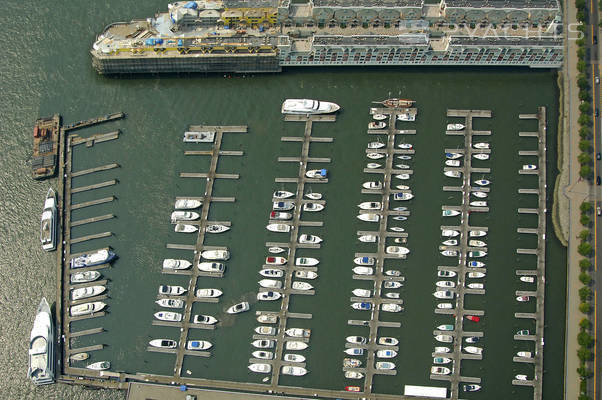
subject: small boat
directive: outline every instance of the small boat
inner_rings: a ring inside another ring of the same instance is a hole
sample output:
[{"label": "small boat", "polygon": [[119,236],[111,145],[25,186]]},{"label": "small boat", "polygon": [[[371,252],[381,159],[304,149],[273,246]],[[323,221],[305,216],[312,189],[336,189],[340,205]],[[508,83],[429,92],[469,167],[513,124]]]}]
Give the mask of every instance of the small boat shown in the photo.
[{"label": "small boat", "polygon": [[74,257],[70,261],[70,268],[78,268],[94,266],[111,262],[112,260],[116,258],[116,254],[108,249],[104,249],[91,253],[87,253]]},{"label": "small boat", "polygon": [[356,302],[351,304],[351,307],[357,310],[371,310],[372,308],[372,303],[368,302]]},{"label": "small boat", "polygon": [[518,302],[528,302],[530,299],[530,297],[528,296],[517,296],[516,299]]},{"label": "small boat", "polygon": [[362,379],[364,376],[364,374],[360,372],[356,371],[345,371],[344,374],[345,378],[350,379]]},{"label": "small boat", "polygon": [[182,315],[181,313],[166,311],[162,311],[154,313],[154,317],[159,320],[173,322],[178,322],[182,321]]},{"label": "small boat", "polygon": [[257,321],[261,323],[270,324],[272,324],[277,323],[278,319],[278,315],[272,314],[264,314],[257,316]]},{"label": "small boat", "polygon": [[295,290],[303,290],[301,291],[311,290],[314,288],[313,285],[310,284],[306,282],[298,281],[296,281],[292,283],[291,288]]},{"label": "small boat", "polygon": [[88,369],[100,371],[108,370],[109,369],[111,364],[110,363],[109,361],[100,361],[91,364],[85,367]]},{"label": "small boat", "polygon": [[383,345],[390,346],[394,346],[398,345],[399,341],[398,339],[391,337],[380,337],[378,340],[378,344]]},{"label": "small boat", "polygon": [[[350,392],[360,392],[361,390],[362,389],[358,386],[345,386],[344,390]],[[349,372],[353,372],[351,371],[346,371]]]},{"label": "small boat", "polygon": [[478,230],[472,230],[469,232],[469,236],[472,237],[482,237],[487,235],[487,233],[486,231]]},{"label": "small boat", "polygon": [[466,285],[468,286],[467,287],[471,289],[484,289],[484,284],[482,283],[470,283]]},{"label": "small boat", "polygon": [[273,194],[273,198],[278,199],[286,199],[291,197],[294,196],[294,193],[289,191],[281,190],[277,191],[276,190]]},{"label": "small boat", "polygon": [[486,247],[486,243],[484,241],[478,240],[469,240],[468,243],[469,246],[476,247]]},{"label": "small boat", "polygon": [[322,239],[318,236],[309,234],[303,234],[299,236],[299,243],[306,244],[314,244],[321,243]]},{"label": "small boat", "polygon": [[377,190],[382,189],[382,182],[378,181],[366,181],[368,182],[364,182],[362,185],[363,188],[373,190]]},{"label": "small boat", "polygon": [[516,380],[524,381],[528,380],[527,375],[521,374],[517,374],[515,377]]},{"label": "small boat", "polygon": [[380,220],[380,216],[377,214],[369,213],[367,214],[360,214],[356,217],[359,219],[366,222],[377,222]]},{"label": "small boat", "polygon": [[453,337],[450,335],[441,334],[435,336],[435,340],[439,342],[446,343],[452,343],[453,341]]},{"label": "small boat", "polygon": [[444,171],[444,175],[448,177],[457,178],[461,178],[462,174],[460,171],[454,170],[450,170],[448,171]]},{"label": "small boat", "polygon": [[273,202],[273,210],[278,211],[287,211],[291,210],[295,207],[295,203],[292,201],[275,201],[277,202]]},{"label": "small boat", "polygon": [[469,320],[475,322],[479,322],[481,318],[479,316],[469,315],[464,316]]},{"label": "small boat", "polygon": [[228,308],[226,311],[229,314],[236,314],[244,312],[249,310],[251,308],[250,307],[249,303],[245,301],[246,302],[241,302],[234,305]]},{"label": "small boat", "polygon": [[433,360],[433,364],[440,365],[444,364],[448,364],[452,362],[452,359],[447,357],[434,357]]},{"label": "small boat", "polygon": [[470,337],[466,337],[465,340],[466,343],[478,343],[480,340],[480,338],[475,336],[468,336]]},{"label": "small boat", "polygon": [[106,289],[106,287],[101,285],[93,285],[95,286],[90,286],[82,288],[73,289],[71,293],[72,300],[78,300],[91,297],[97,296],[103,293]]},{"label": "small boat", "polygon": [[393,176],[396,178],[402,180],[408,180],[412,177],[410,176],[412,175],[405,173],[401,174],[397,174]]},{"label": "small boat", "polygon": [[275,246],[268,248],[268,252],[272,253],[273,254],[279,254],[284,252],[287,251],[283,248]]},{"label": "small boat", "polygon": [[411,160],[412,158],[412,156],[410,155],[401,155],[397,156],[398,159],[403,160]]},{"label": "small boat", "polygon": [[487,252],[483,251],[469,251],[467,254],[468,257],[475,257],[475,258],[479,257],[483,257],[487,255]]},{"label": "small boat", "polygon": [[305,362],[306,359],[304,355],[289,353],[291,354],[285,354],[283,358],[284,361],[291,362],[295,362],[300,363]]},{"label": "small boat", "polygon": [[376,260],[375,259],[374,257],[370,257],[364,256],[366,257],[357,257],[353,260],[355,264],[360,265],[366,266],[370,266],[374,265]]},{"label": "small boat", "polygon": [[171,213],[171,221],[172,223],[176,223],[179,221],[190,221],[195,220],[200,218],[200,216],[198,213],[189,211],[175,211]]},{"label": "small boat", "polygon": [[206,233],[217,234],[225,232],[231,229],[230,228],[230,227],[224,225],[218,224],[212,224],[207,226],[206,225],[205,231]]},{"label": "small boat", "polygon": [[465,127],[466,126],[460,123],[448,123],[446,129],[449,131],[459,131],[464,129]]},{"label": "small boat", "polygon": [[69,360],[72,361],[83,361],[89,359],[90,355],[91,354],[84,352],[80,352],[82,353],[78,353],[70,355]]},{"label": "small boat", "polygon": [[531,276],[522,276],[518,279],[520,279],[520,281],[527,283],[533,283],[535,282],[535,278]]},{"label": "small boat", "polygon": [[202,262],[198,264],[198,268],[200,271],[212,273],[223,273],[225,270],[225,265],[224,263],[216,262]]},{"label": "small boat", "polygon": [[263,279],[258,282],[258,283],[261,287],[268,288],[273,288],[278,289],[282,288],[283,283],[282,282],[282,281],[271,279]]},{"label": "small boat", "polygon": [[398,304],[390,303],[385,303],[381,304],[381,311],[388,312],[393,312],[395,313],[403,311],[403,307]]},{"label": "small boat", "polygon": [[348,368],[357,368],[361,366],[363,364],[362,363],[359,359],[351,358],[344,358],[343,363],[343,367]]},{"label": "small boat", "polygon": [[437,327],[438,330],[443,331],[450,331],[454,330],[454,325],[450,324],[442,324]]},{"label": "small boat", "polygon": [[292,213],[285,212],[271,211],[269,217],[270,219],[277,220],[290,220],[292,217]]},{"label": "small boat", "polygon": [[481,388],[481,386],[477,384],[464,384],[462,387],[464,392],[472,392],[479,391]]},{"label": "small boat", "polygon": [[255,328],[255,332],[260,335],[266,335],[271,336],[276,335],[277,331],[278,330],[274,327],[264,326],[259,326]]},{"label": "small boat", "polygon": [[454,295],[454,293],[450,291],[443,290],[439,290],[435,292],[434,291],[433,296],[439,299],[453,299]]},{"label": "small boat", "polygon": [[405,201],[410,200],[415,197],[414,196],[412,193],[403,192],[405,193],[394,193],[393,198],[393,200],[401,201]]},{"label": "small boat", "polygon": [[311,334],[311,330],[310,329],[296,328],[290,328],[285,330],[285,333],[287,336],[299,338],[309,338]]},{"label": "small boat", "polygon": [[442,212],[442,216],[445,217],[455,216],[460,215],[460,211],[456,210],[443,210]]},{"label": "small boat", "polygon": [[410,169],[410,166],[406,164],[395,164],[395,168],[400,169]]},{"label": "small boat", "polygon": [[192,199],[179,199],[175,201],[174,208],[177,210],[186,210],[195,209],[201,207],[202,203],[200,200]]},{"label": "small boat", "polygon": [[476,197],[479,198],[487,198],[488,194],[486,192],[478,191],[472,191],[471,194]]},{"label": "small boat", "polygon": [[456,285],[456,283],[452,281],[444,280],[442,281],[438,281],[436,282],[436,286],[442,288],[454,288]]},{"label": "small boat", "polygon": [[456,250],[444,250],[440,252],[443,256],[452,257],[457,257],[459,254],[460,253]]},{"label": "small boat", "polygon": [[37,308],[36,314],[30,336],[30,340],[28,354],[28,370],[27,375],[35,385],[44,385],[54,383],[55,379],[56,357],[56,345],[54,325],[51,309],[46,299],[42,298]]},{"label": "small boat", "polygon": [[483,268],[487,265],[486,264],[480,261],[469,261],[467,264],[468,267],[479,268]]},{"label": "small boat", "polygon": [[460,233],[460,232],[455,230],[451,230],[445,229],[447,230],[442,230],[442,236],[445,237],[455,237],[459,235]]},{"label": "small boat", "polygon": [[517,354],[518,357],[528,358],[532,358],[532,353],[528,351],[521,351],[517,352]]},{"label": "small boat", "polygon": [[71,306],[70,311],[70,315],[73,317],[91,314],[98,312],[102,310],[107,306],[104,302],[97,301],[99,302],[93,302],[87,303]]},{"label": "small boat", "polygon": [[155,339],[148,342],[151,347],[162,348],[166,348],[168,349],[177,347],[177,342],[173,340],[167,339]]},{"label": "small boat", "polygon": [[377,240],[377,236],[375,235],[362,235],[358,237],[358,240],[365,243],[375,243]]},{"label": "small boat", "polygon": [[214,141],[216,131],[189,131],[184,133],[183,142],[190,143],[209,143]]},{"label": "small boat", "polygon": [[435,347],[434,349],[434,353],[449,353],[451,351],[449,347],[441,346],[439,347]]},{"label": "small boat", "polygon": [[371,169],[375,169],[382,168],[382,165],[378,163],[368,163],[366,166],[366,168]]},{"label": "small boat", "polygon": [[286,99],[283,103],[281,109],[282,114],[301,114],[305,115],[310,114],[324,114],[333,113],[339,110],[340,106],[334,103],[330,102],[308,99]]},{"label": "small boat", "polygon": [[469,272],[468,274],[468,278],[483,278],[485,277],[485,273],[483,272]]},{"label": "small boat", "polygon": [[395,369],[395,364],[391,362],[383,361],[379,361],[375,363],[375,366],[377,370],[391,370]]},{"label": "small boat", "polygon": [[471,206],[476,207],[487,207],[487,202],[482,200],[477,200],[479,201],[472,201],[468,204]]},{"label": "small boat", "polygon": [[168,308],[172,308],[176,309],[181,308],[184,306],[184,300],[180,299],[163,298],[155,301],[156,304],[162,307]]},{"label": "small boat", "polygon": [[488,186],[491,182],[488,180],[485,179],[475,180],[475,184],[481,186]]},{"label": "small boat", "polygon": [[296,270],[294,275],[296,278],[307,279],[315,279],[319,276],[318,275],[317,273],[313,271],[303,270]]},{"label": "small boat", "polygon": [[208,259],[211,260],[227,260],[230,258],[230,254],[228,250],[224,249],[219,249],[221,250],[207,250],[202,252],[201,254],[202,258]]},{"label": "small boat", "polygon": [[248,369],[252,371],[252,372],[261,373],[268,374],[266,373],[271,373],[272,369],[272,368],[271,364],[263,363],[253,363],[248,366]]},{"label": "small boat", "polygon": [[489,149],[491,144],[483,142],[480,142],[478,143],[473,144],[473,148],[478,149]]},{"label": "small boat", "polygon": [[367,153],[367,157],[370,159],[374,160],[381,159],[387,156],[385,155],[387,154],[379,153]]},{"label": "small boat", "polygon": [[212,347],[212,343],[202,340],[190,340],[187,342],[186,349],[189,350],[194,350],[201,351],[210,349]]},{"label": "small boat", "polygon": [[412,144],[406,143],[399,143],[397,147],[401,149],[411,149],[413,148]]},{"label": "small boat", "polygon": [[394,289],[401,288],[403,284],[401,282],[395,281],[385,281],[383,284],[383,288],[388,289]]},{"label": "small boat", "polygon": [[47,192],[44,204],[43,212],[41,217],[40,234],[40,240],[42,245],[42,249],[46,251],[52,251],[56,249],[58,228],[57,207],[57,197],[55,192],[51,187]]},{"label": "small boat", "polygon": [[389,117],[385,114],[377,113],[378,114],[373,114],[372,118],[377,121],[380,121],[385,120]]},{"label": "small boat", "polygon": [[382,207],[382,203],[380,202],[364,202],[359,204],[358,203],[358,207],[361,209],[366,210],[380,210]]},{"label": "small boat", "polygon": [[532,164],[526,164],[522,166],[522,170],[537,170],[537,166]]},{"label": "small boat", "polygon": [[193,323],[198,324],[213,325],[219,321],[214,317],[209,315],[196,314],[198,315],[194,315],[193,319]]},{"label": "small boat", "polygon": [[383,350],[378,350],[376,353],[376,357],[381,358],[392,358],[396,357],[398,353],[394,350],[393,350],[381,349]]},{"label": "small boat", "polygon": [[276,232],[287,233],[292,229],[291,225],[275,223],[271,223],[273,224],[267,224],[266,229],[272,232]]},{"label": "small boat", "polygon": [[298,266],[314,266],[319,264],[319,260],[315,258],[307,257],[299,257],[295,259],[295,265]]},{"label": "small boat", "polygon": [[[392,226],[394,227],[389,227],[389,230],[393,232],[403,232],[406,230],[402,227],[398,227]],[[395,243],[400,243],[399,241]],[[404,241],[403,243],[405,243]]]},{"label": "small boat", "polygon": [[269,256],[265,258],[265,264],[270,265],[283,265],[287,263],[287,259],[283,257]]},{"label": "small boat", "polygon": [[451,152],[453,153],[445,153],[445,155],[446,159],[453,160],[458,159],[463,157],[463,154],[461,153],[457,153]]},{"label": "small boat", "polygon": [[368,149],[379,149],[385,147],[385,145],[384,143],[380,141],[375,141],[377,142],[369,142],[367,146]]},{"label": "small boat", "polygon": [[400,221],[404,221],[408,219],[407,216],[395,216],[391,218],[394,220]]},{"label": "small boat", "polygon": [[327,169],[316,169],[314,170],[310,170],[306,171],[306,177],[316,179],[323,179],[327,178],[328,173]]},{"label": "small boat", "polygon": [[385,122],[381,121],[373,121],[368,124],[368,129],[382,129],[386,127],[387,126]]},{"label": "small boat", "polygon": [[520,330],[516,332],[516,335],[521,336],[528,336],[530,335],[530,331],[528,329],[526,330]]},{"label": "small boat", "polygon": [[180,259],[164,259],[162,265],[163,269],[176,270],[184,270],[190,268],[192,265],[192,263],[186,260]]},{"label": "small boat", "polygon": [[266,268],[259,271],[259,274],[266,277],[276,278],[283,277],[284,275],[284,271],[279,269],[270,268]]},{"label": "small boat", "polygon": [[437,308],[440,309],[451,309],[453,308],[453,304],[451,303],[439,303],[438,305],[437,303]]},{"label": "small boat", "polygon": [[349,355],[356,356],[360,356],[364,354],[364,350],[361,348],[349,348],[344,351],[344,352]]},{"label": "small boat", "polygon": [[397,115],[397,120],[402,121],[415,121],[416,117],[416,115],[415,114],[411,114],[407,112],[406,113],[400,114]]},{"label": "small boat", "polygon": [[304,350],[309,346],[307,343],[300,341],[286,341],[285,345],[285,349],[288,350]]},{"label": "small boat", "polygon": [[395,98],[391,98],[383,101],[375,102],[373,103],[378,103],[383,105],[388,108],[404,108],[411,107],[415,102],[414,100],[408,99]]},{"label": "small boat", "polygon": [[367,341],[366,337],[360,336],[349,336],[345,338],[348,343],[357,344],[363,344],[367,343]]},{"label": "small boat", "polygon": [[431,368],[431,374],[434,375],[449,375],[451,372],[452,371],[448,368],[446,367],[434,366],[432,367]]},{"label": "small boat", "polygon": [[467,346],[463,348],[467,353],[474,354],[478,354],[478,355],[482,354],[483,350],[482,348],[474,346]]},{"label": "small boat", "polygon": [[372,267],[358,266],[353,268],[353,273],[359,275],[373,275],[374,271]]},{"label": "small boat", "polygon": [[490,158],[489,154],[483,153],[476,153],[478,154],[473,154],[473,156],[475,159],[482,160],[488,160]]},{"label": "small boat", "polygon": [[280,299],[282,296],[282,294],[277,292],[270,291],[267,291],[263,292],[259,292],[257,295],[257,300],[274,301]]},{"label": "small boat", "polygon": [[323,195],[321,193],[311,192],[310,190],[310,193],[306,193],[305,196],[309,199],[314,200],[318,200],[322,199]]},{"label": "small boat", "polygon": [[383,273],[387,276],[398,277],[402,276],[401,275],[401,271],[397,270],[387,270]]},{"label": "small boat", "polygon": [[275,340],[263,339],[258,339],[256,340],[255,340],[251,343],[254,347],[259,348],[265,349],[268,348],[273,348],[275,344]]},{"label": "small boat", "polygon": [[263,359],[270,360],[274,358],[274,353],[269,351],[261,351],[260,350],[252,352],[252,356],[255,358],[259,359]]},{"label": "small boat", "polygon": [[70,282],[73,283],[84,283],[91,282],[96,280],[101,276],[100,272],[99,272],[95,270],[91,270],[93,271],[88,271],[72,274],[70,278]]},{"label": "small boat", "polygon": [[457,246],[458,242],[458,240],[456,239],[448,239],[444,241],[443,240],[442,245],[447,246]]}]

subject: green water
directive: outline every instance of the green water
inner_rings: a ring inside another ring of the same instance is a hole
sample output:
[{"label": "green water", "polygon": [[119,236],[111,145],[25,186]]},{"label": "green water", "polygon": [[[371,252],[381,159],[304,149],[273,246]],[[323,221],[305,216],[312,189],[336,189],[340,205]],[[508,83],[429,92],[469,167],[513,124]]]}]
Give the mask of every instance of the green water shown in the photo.
[{"label": "green water", "polygon": [[[75,187],[117,178],[119,185],[73,196],[73,203],[115,195],[117,202],[74,211],[73,220],[111,213],[118,218],[72,229],[73,237],[105,231],[114,232],[114,237],[72,246],[73,253],[109,245],[120,255],[111,269],[101,271],[110,281],[107,317],[73,323],[73,331],[103,326],[108,332],[76,339],[75,346],[103,343],[109,346],[93,355],[94,360],[110,359],[116,372],[172,374],[175,356],[146,352],[147,340],[158,337],[179,338],[179,329],[152,326],[157,286],[164,283],[187,286],[187,278],[161,274],[161,260],[166,257],[191,258],[191,252],[165,249],[165,243],[194,243],[194,237],[175,233],[168,220],[175,196],[202,196],[205,180],[178,178],[180,172],[207,172],[208,157],[183,156],[182,134],[188,124],[249,125],[249,134],[226,134],[222,149],[244,151],[244,157],[221,157],[217,172],[241,174],[238,181],[217,180],[214,196],[236,196],[236,202],[211,205],[210,219],[233,221],[231,232],[207,237],[207,245],[227,245],[233,253],[224,279],[200,278],[199,286],[224,289],[220,304],[196,304],[192,312],[216,315],[222,323],[216,331],[192,330],[190,337],[207,339],[215,345],[211,359],[185,357],[183,371],[191,370],[190,376],[259,383],[262,377],[248,373],[253,328],[258,325],[252,312],[231,317],[222,310],[243,299],[252,301],[252,311],[277,309],[279,304],[255,304],[266,241],[285,241],[286,235],[266,232],[272,190],[292,187],[274,183],[274,178],[296,176],[298,165],[277,162],[277,156],[298,156],[300,144],[280,142],[280,136],[300,136],[304,124],[283,122],[278,111],[283,98],[307,97],[334,101],[343,106],[336,123],[314,123],[313,135],[335,137],[334,143],[312,143],[310,156],[331,158],[328,184],[311,186],[325,195],[326,211],[302,218],[324,221],[324,228],[303,228],[300,232],[317,234],[325,240],[320,250],[299,250],[298,255],[314,256],[321,260],[315,296],[293,296],[290,311],[313,313],[313,320],[289,320],[289,326],[312,328],[311,347],[302,353],[307,356],[307,377],[281,377],[282,385],[340,389],[346,385],[341,369],[345,336],[368,334],[365,328],[347,326],[347,320],[368,318],[348,306],[352,288],[369,286],[369,282],[351,280],[352,255],[375,247],[357,242],[355,232],[372,228],[355,218],[358,203],[377,198],[360,194],[361,183],[373,177],[362,173],[366,160],[364,152],[370,102],[400,93],[417,101],[418,121],[404,125],[419,132],[408,140],[417,149],[410,184],[415,193],[409,221],[395,223],[407,229],[411,254],[406,261],[386,263],[402,269],[407,281],[401,292],[406,311],[381,318],[402,323],[401,329],[381,329],[380,334],[400,338],[396,377],[375,376],[374,392],[399,394],[405,384],[443,386],[443,382],[429,381],[434,327],[452,319],[433,315],[436,267],[450,262],[439,255],[440,225],[452,223],[440,217],[441,204],[459,204],[460,196],[440,191],[442,186],[454,183],[442,174],[444,147],[457,147],[462,141],[444,135],[446,108],[492,109],[494,118],[475,120],[475,128],[493,130],[492,142],[491,177],[490,214],[471,216],[471,224],[490,226],[486,296],[467,296],[467,306],[485,309],[486,316],[476,328],[485,331],[483,361],[463,361],[461,374],[483,378],[483,390],[465,398],[530,399],[532,391],[509,384],[517,372],[532,376],[532,367],[511,362],[513,354],[530,344],[513,342],[514,331],[534,328],[529,320],[515,320],[514,311],[533,311],[533,304],[516,305],[514,291],[521,288],[513,269],[534,267],[534,257],[515,255],[518,247],[536,247],[535,237],[516,234],[516,227],[534,227],[538,221],[532,216],[517,216],[517,207],[535,207],[535,196],[517,195],[518,187],[535,187],[537,179],[516,174],[521,164],[533,162],[518,158],[518,150],[535,149],[535,140],[518,138],[518,131],[536,130],[536,122],[518,121],[518,113],[535,112],[537,105],[548,106],[548,187],[552,187],[555,174],[557,99],[554,72],[492,69],[295,69],[284,74],[225,78],[221,76],[100,77],[91,69],[88,49],[95,35],[108,22],[149,16],[167,6],[161,1],[135,2],[127,0],[111,6],[85,0],[76,4],[19,2],[10,0],[0,22],[5,28],[0,33],[7,46],[0,63],[3,80],[0,145],[4,169],[0,170],[2,219],[0,247],[4,253],[0,281],[3,303],[1,319],[3,377],[0,393],[19,398],[120,398],[111,392],[87,392],[62,385],[35,390],[25,378],[27,340],[35,308],[42,294],[55,301],[54,255],[41,254],[37,240],[38,220],[43,196],[50,182],[31,182],[27,163],[31,126],[37,116],[60,112],[67,122],[121,110],[128,114],[128,119],[79,132],[82,136],[117,129],[124,131],[120,139],[88,148],[80,146],[74,150],[74,171],[117,161],[121,168],[74,179]],[[560,398],[562,391],[564,329],[565,252],[548,228],[544,399]]]}]

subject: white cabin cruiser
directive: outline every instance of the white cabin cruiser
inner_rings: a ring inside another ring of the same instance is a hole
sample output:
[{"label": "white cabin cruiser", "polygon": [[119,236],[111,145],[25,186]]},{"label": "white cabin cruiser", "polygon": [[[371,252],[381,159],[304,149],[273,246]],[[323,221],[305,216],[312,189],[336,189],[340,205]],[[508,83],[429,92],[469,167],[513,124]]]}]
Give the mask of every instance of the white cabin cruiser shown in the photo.
[{"label": "white cabin cruiser", "polygon": [[177,210],[184,210],[195,209],[201,207],[202,203],[200,200],[193,199],[189,199],[183,198],[185,199],[179,199],[175,201],[174,208]]},{"label": "white cabin cruiser", "polygon": [[198,298],[215,298],[220,297],[223,293],[221,290],[212,288],[202,288],[196,290],[195,295]]},{"label": "white cabin cruiser", "polygon": [[266,229],[272,232],[285,233],[286,233],[290,232],[293,227],[291,225],[285,224],[275,223],[271,223],[273,224],[267,224]]},{"label": "white cabin cruiser", "polygon": [[212,273],[223,273],[225,270],[225,265],[224,263],[216,262],[202,262],[198,264],[198,268],[200,271]]},{"label": "white cabin cruiser", "polygon": [[176,270],[184,270],[190,268],[192,265],[192,263],[186,260],[180,259],[164,259],[162,265],[163,269]]},{"label": "white cabin cruiser", "polygon": [[32,330],[30,335],[29,352],[29,365],[27,374],[34,384],[39,385],[54,384],[55,374],[55,345],[53,321],[50,308],[45,298],[42,299],[38,307]]},{"label": "white cabin cruiser", "polygon": [[317,273],[313,271],[303,270],[297,270],[294,275],[296,278],[307,279],[315,279],[319,276],[318,275]]},{"label": "white cabin cruiser", "polygon": [[173,322],[178,322],[182,321],[182,314],[177,312],[164,311],[161,311],[154,313],[154,317],[159,320]]},{"label": "white cabin cruiser", "polygon": [[43,250],[48,251],[52,251],[56,249],[58,228],[57,203],[57,199],[56,194],[51,187],[48,191],[45,199],[43,212],[41,217],[40,238]]},{"label": "white cabin cruiser", "polygon": [[340,106],[335,103],[308,99],[286,99],[283,103],[281,109],[282,114],[326,114],[335,112],[339,110]]}]

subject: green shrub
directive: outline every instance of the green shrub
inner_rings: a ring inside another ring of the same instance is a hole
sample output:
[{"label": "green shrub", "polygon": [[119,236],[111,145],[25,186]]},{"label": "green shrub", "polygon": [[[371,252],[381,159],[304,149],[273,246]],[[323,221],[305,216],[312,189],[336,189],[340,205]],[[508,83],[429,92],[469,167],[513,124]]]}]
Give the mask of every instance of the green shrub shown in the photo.
[{"label": "green shrub", "polygon": [[591,327],[591,321],[587,318],[582,318],[579,323],[580,329],[583,330],[589,330]]},{"label": "green shrub", "polygon": [[590,125],[591,123],[591,118],[589,114],[583,113],[579,116],[578,121],[578,123],[582,126]]},{"label": "green shrub", "polygon": [[591,306],[589,303],[583,302],[579,304],[579,310],[584,314],[589,314],[591,311]]},{"label": "green shrub", "polygon": [[580,90],[579,93],[579,99],[582,101],[590,101],[591,99],[591,98],[590,94],[588,90]]},{"label": "green shrub", "polygon": [[592,163],[592,157],[587,153],[582,153],[578,156],[578,160],[581,165],[588,165]]},{"label": "green shrub", "polygon": [[578,342],[580,346],[586,347],[590,347],[593,343],[593,338],[589,333],[581,331],[578,335]]},{"label": "green shrub", "polygon": [[579,274],[579,280],[585,285],[589,285],[591,282],[592,277],[588,274],[590,273],[583,272]]},{"label": "green shrub", "polygon": [[[584,214],[580,216],[580,223],[584,226],[589,226],[590,222],[591,222],[589,216],[588,216]],[[579,253],[584,256],[588,256],[590,255],[592,250],[591,245],[589,246],[589,250],[584,250],[588,248],[584,245],[590,245],[587,243],[581,243],[579,249],[583,244],[583,251],[589,251],[586,253]]]},{"label": "green shrub", "polygon": [[592,359],[593,358],[593,354],[589,349],[582,347],[578,350],[577,354],[580,360],[583,361],[588,361]]},{"label": "green shrub", "polygon": [[580,211],[583,213],[589,212],[593,210],[593,206],[591,202],[587,201],[583,201],[580,205]]},{"label": "green shrub", "polygon": [[591,104],[588,102],[582,102],[579,106],[579,108],[580,112],[584,113],[588,113],[591,112]]},{"label": "green shrub", "polygon": [[587,152],[591,151],[591,142],[588,140],[581,140],[579,143],[579,147],[582,152]]},{"label": "green shrub", "polygon": [[589,270],[592,266],[592,264],[590,260],[586,259],[582,259],[581,261],[580,259],[579,265],[582,272],[585,272]]},{"label": "green shrub", "polygon": [[579,296],[581,301],[584,302],[590,299],[592,295],[592,290],[591,288],[587,286],[584,286],[579,289]]},{"label": "green shrub", "polygon": [[577,369],[578,374],[583,378],[586,378],[581,380],[583,381],[586,381],[586,379],[592,376],[594,376],[593,375],[592,371],[589,370],[584,366],[583,365],[578,368]]},{"label": "green shrub", "polygon": [[590,127],[586,126],[582,126],[579,130],[579,134],[582,140],[583,139],[587,139],[589,138],[591,134],[591,130]]}]

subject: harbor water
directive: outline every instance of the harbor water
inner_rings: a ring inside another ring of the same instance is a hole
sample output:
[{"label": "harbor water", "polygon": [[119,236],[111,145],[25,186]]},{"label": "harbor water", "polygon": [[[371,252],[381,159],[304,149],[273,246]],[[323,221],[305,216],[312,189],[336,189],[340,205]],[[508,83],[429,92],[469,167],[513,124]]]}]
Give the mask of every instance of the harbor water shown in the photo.
[{"label": "harbor water", "polygon": [[[237,76],[208,75],[102,77],[92,71],[88,51],[95,35],[108,23],[146,17],[166,8],[164,1],[102,3],[85,0],[74,3],[7,0],[0,21],[4,54],[0,61],[2,80],[0,143],[2,158],[0,204],[0,290],[1,372],[0,398],[39,399],[122,399],[123,393],[57,385],[35,389],[26,378],[28,341],[35,310],[41,296],[55,303],[55,254],[42,253],[39,243],[39,217],[48,185],[57,186],[57,181],[32,182],[28,163],[33,123],[37,117],[61,113],[65,123],[117,111],[127,112],[127,119],[77,132],[82,136],[119,129],[124,133],[116,140],[73,150],[74,171],[116,162],[120,168],[73,179],[74,188],[116,178],[118,185],[73,195],[74,203],[115,195],[115,202],[73,211],[73,221],[110,213],[118,218],[73,228],[72,237],[107,231],[114,236],[72,246],[73,253],[111,245],[120,257],[111,268],[100,271],[108,278],[108,315],[72,324],[73,331],[103,326],[107,332],[74,339],[73,348],[104,342],[108,347],[93,354],[93,361],[110,360],[114,371],[172,375],[176,356],[145,351],[150,338],[179,339],[179,329],[151,326],[159,284],[187,285],[188,278],[161,274],[161,261],[167,257],[192,259],[192,252],[165,249],[167,243],[194,244],[194,235],[175,233],[168,219],[176,196],[201,196],[205,190],[205,179],[179,178],[179,172],[207,172],[209,157],[185,156],[182,151],[209,147],[182,143],[183,132],[189,124],[248,125],[248,134],[224,134],[222,150],[244,150],[244,157],[220,157],[218,172],[241,174],[239,180],[218,180],[214,186],[214,196],[236,196],[236,203],[212,203],[208,219],[232,221],[230,232],[205,238],[208,245],[227,245],[232,253],[224,278],[199,278],[198,287],[214,287],[225,291],[218,304],[196,303],[192,312],[215,315],[221,322],[215,331],[191,330],[190,339],[206,339],[214,344],[212,358],[186,357],[181,376],[260,383],[262,376],[248,372],[256,310],[278,310],[279,302],[259,304],[255,297],[268,241],[288,241],[288,235],[266,232],[273,190],[295,188],[274,182],[275,178],[297,176],[298,164],[277,162],[278,156],[299,156],[300,144],[280,142],[280,136],[302,136],[303,123],[283,122],[279,109],[284,98],[316,98],[333,101],[343,107],[335,123],[314,122],[312,135],[334,137],[334,143],[311,143],[310,157],[330,157],[328,185],[309,185],[324,194],[326,210],[301,218],[324,221],[324,228],[302,228],[301,233],[317,234],[324,239],[321,250],[299,250],[297,255],[320,258],[315,296],[293,296],[289,310],[314,314],[312,320],[289,320],[288,327],[312,328],[310,348],[304,352],[310,373],[304,377],[280,377],[283,385],[338,389],[354,383],[344,379],[341,366],[346,335],[367,335],[367,328],[347,326],[347,320],[370,318],[350,308],[351,289],[370,286],[350,278],[354,252],[372,251],[375,245],[359,244],[355,231],[374,228],[356,219],[358,203],[378,198],[360,194],[362,182],[374,179],[362,171],[366,164],[365,145],[375,137],[366,134],[371,101],[399,96],[415,99],[419,111],[416,123],[398,123],[399,129],[417,129],[417,135],[402,138],[416,147],[411,186],[416,196],[408,205],[412,214],[408,221],[395,223],[408,231],[409,259],[385,264],[401,269],[407,280],[401,293],[406,311],[381,318],[401,322],[401,329],[381,329],[380,334],[400,339],[396,376],[375,376],[375,393],[401,394],[404,384],[446,386],[443,382],[429,380],[434,328],[453,319],[433,314],[437,266],[451,263],[439,254],[440,226],[456,224],[441,217],[441,205],[459,205],[460,195],[441,191],[442,186],[456,183],[443,176],[443,149],[462,146],[460,138],[445,136],[448,108],[493,110],[493,119],[475,119],[475,129],[491,131],[492,159],[479,165],[492,167],[489,213],[470,217],[473,225],[489,227],[486,296],[467,295],[467,308],[485,310],[484,320],[468,329],[484,331],[484,360],[462,362],[462,375],[482,377],[483,390],[464,398],[531,399],[532,389],[510,385],[515,374],[533,375],[531,366],[511,362],[514,353],[531,348],[512,339],[519,329],[535,329],[529,320],[515,320],[514,312],[534,312],[534,302],[517,305],[514,292],[522,287],[513,271],[535,267],[535,257],[516,255],[516,248],[535,248],[535,236],[516,234],[517,227],[535,227],[537,217],[517,214],[518,207],[536,207],[536,196],[518,195],[518,188],[536,188],[536,177],[517,175],[521,165],[536,162],[519,158],[517,150],[537,150],[534,138],[518,138],[518,131],[536,131],[536,121],[519,121],[518,113],[535,113],[538,105],[548,107],[548,188],[552,188],[556,173],[557,92],[555,72],[508,69],[411,68],[393,69],[296,69],[273,75]],[[544,399],[562,398],[566,253],[553,234],[548,219]],[[252,302],[252,312],[229,317],[223,310],[242,299]]]}]

